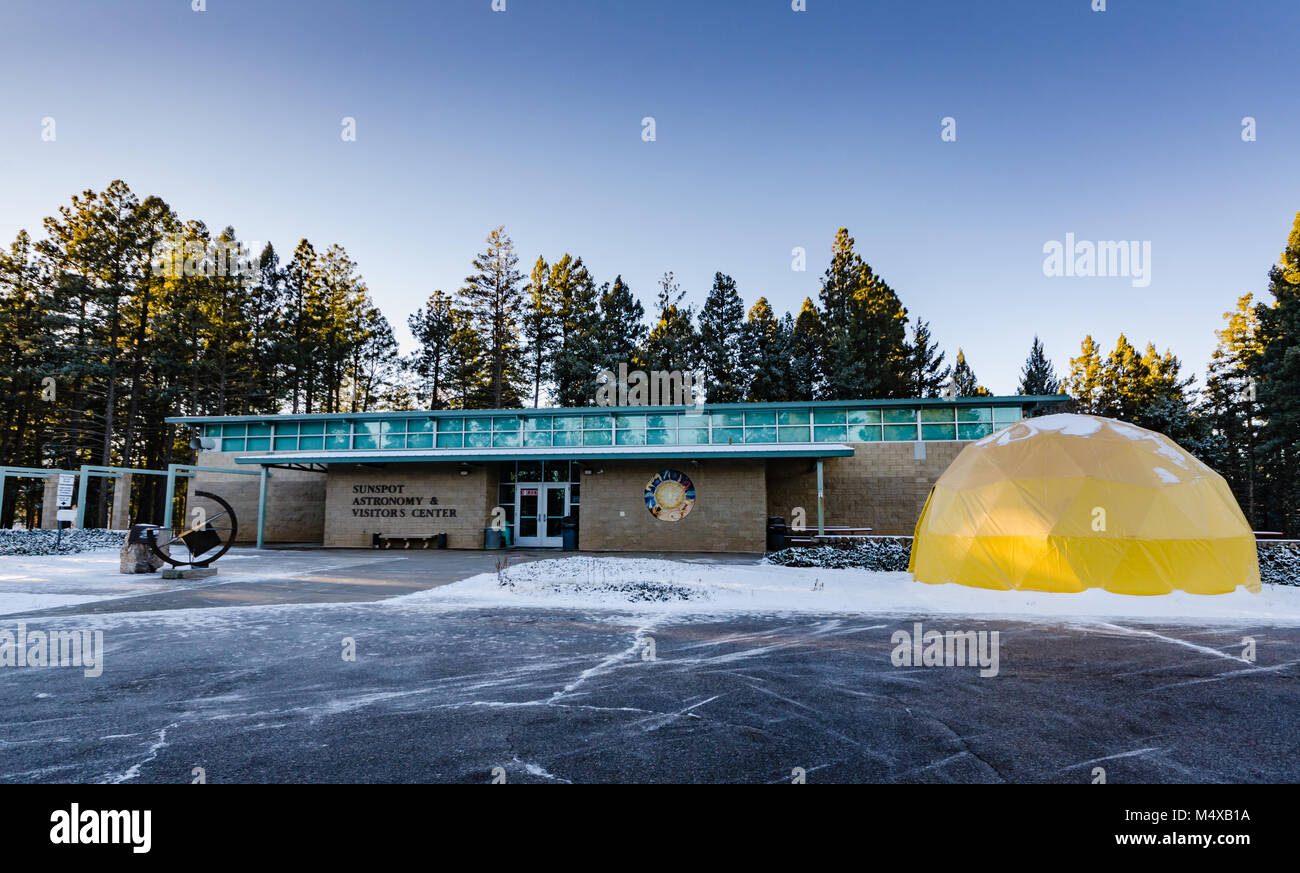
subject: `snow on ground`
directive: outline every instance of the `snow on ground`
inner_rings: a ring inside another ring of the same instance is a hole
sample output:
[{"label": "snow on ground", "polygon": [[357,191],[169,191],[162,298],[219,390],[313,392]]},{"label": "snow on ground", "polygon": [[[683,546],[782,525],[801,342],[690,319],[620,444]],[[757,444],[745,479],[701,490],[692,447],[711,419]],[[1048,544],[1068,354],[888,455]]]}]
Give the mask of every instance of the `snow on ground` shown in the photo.
[{"label": "snow on ground", "polygon": [[717,564],[642,558],[570,557],[523,563],[497,573],[480,574],[457,583],[396,598],[392,603],[472,607],[511,606],[591,609],[636,607],[638,611],[683,614],[753,613],[878,614],[990,616],[1027,619],[1112,618],[1159,621],[1186,620],[1198,623],[1254,623],[1300,627],[1300,588],[1266,585],[1259,595],[1240,588],[1233,593],[1208,596],[1179,592],[1158,596],[1119,595],[1098,589],[1072,594],[1025,591],[998,591],[954,585],[931,585],[915,582],[908,573],[846,569],[794,568],[762,564]]}]

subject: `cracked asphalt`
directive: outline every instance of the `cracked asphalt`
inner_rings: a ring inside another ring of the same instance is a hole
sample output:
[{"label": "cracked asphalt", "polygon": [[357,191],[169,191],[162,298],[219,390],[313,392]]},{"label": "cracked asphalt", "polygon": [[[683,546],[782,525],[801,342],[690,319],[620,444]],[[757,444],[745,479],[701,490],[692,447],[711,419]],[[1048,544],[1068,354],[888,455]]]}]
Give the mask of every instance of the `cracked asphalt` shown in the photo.
[{"label": "cracked asphalt", "polygon": [[[493,609],[455,610],[395,599],[359,603],[309,603],[139,611],[119,600],[115,610],[54,611],[24,619],[30,628],[102,628],[106,652],[103,676],[87,679],[78,668],[0,669],[5,714],[0,721],[0,780],[7,782],[189,782],[199,766],[209,782],[490,782],[494,773],[508,782],[784,782],[801,769],[808,782],[1090,782],[1102,766],[1108,782],[1291,782],[1299,780],[1300,629],[1082,623],[1054,624],[915,616],[761,616],[669,618],[606,611]],[[894,667],[890,637],[920,619],[929,628],[1000,632],[1000,672],[980,679],[977,667]],[[1242,636],[1258,640],[1255,663],[1240,659]],[[355,639],[356,661],[342,658],[344,637]]]}]

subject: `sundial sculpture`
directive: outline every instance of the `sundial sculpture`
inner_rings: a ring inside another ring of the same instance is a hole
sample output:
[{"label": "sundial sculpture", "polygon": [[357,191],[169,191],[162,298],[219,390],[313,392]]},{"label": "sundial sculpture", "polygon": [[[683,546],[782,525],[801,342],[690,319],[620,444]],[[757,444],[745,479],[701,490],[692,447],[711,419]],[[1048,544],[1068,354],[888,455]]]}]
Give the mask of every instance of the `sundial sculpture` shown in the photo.
[{"label": "sundial sculpture", "polygon": [[[222,556],[233,545],[238,528],[236,515],[231,505],[215,494],[203,491],[193,491],[193,496],[208,499],[219,505],[223,511],[204,519],[201,526],[182,530],[178,533],[160,528],[150,531],[149,544],[154,554],[162,560],[175,566],[205,568]],[[170,556],[162,547],[169,547],[182,544],[188,552],[189,560],[178,560]],[[169,535],[168,539],[159,542],[163,537]]]}]

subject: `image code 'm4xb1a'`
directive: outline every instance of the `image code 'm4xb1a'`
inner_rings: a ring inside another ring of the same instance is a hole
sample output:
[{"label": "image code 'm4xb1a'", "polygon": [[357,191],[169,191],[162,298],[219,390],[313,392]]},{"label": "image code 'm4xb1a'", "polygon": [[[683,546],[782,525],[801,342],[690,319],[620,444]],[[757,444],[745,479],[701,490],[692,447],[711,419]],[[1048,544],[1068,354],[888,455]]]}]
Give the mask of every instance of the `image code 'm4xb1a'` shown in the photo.
[{"label": "image code 'm4xb1a'", "polygon": [[1136,595],[1162,594],[1177,590],[1201,594],[1227,593],[1241,586],[1259,592],[1260,582],[1255,536],[1223,478],[1164,435],[1126,423],[1094,416],[1060,414],[1025,420],[967,446],[936,483],[917,523],[909,569],[920,582],[953,582],[983,588],[1076,592],[1091,588]]}]

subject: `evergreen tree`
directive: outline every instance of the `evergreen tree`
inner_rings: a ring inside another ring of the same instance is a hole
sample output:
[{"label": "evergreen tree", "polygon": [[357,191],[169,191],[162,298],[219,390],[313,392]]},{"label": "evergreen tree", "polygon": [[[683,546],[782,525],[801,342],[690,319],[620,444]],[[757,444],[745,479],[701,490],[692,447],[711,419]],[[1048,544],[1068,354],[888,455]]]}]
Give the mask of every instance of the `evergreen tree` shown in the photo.
[{"label": "evergreen tree", "polygon": [[744,399],[753,402],[772,402],[786,399],[785,388],[788,381],[788,345],[785,335],[766,298],[760,297],[751,308],[743,327],[741,339],[742,357],[747,366],[747,391]]},{"label": "evergreen tree", "polygon": [[1075,412],[1083,414],[1105,415],[1102,399],[1103,363],[1100,353],[1100,348],[1089,334],[1082,340],[1080,356],[1070,359],[1070,376],[1068,386],[1068,392],[1071,396]]},{"label": "evergreen tree", "polygon": [[991,393],[985,388],[979,385],[978,380],[965,358],[963,350],[959,348],[957,354],[952,380],[957,397],[968,397],[986,396]]},{"label": "evergreen tree", "polygon": [[1054,395],[1060,391],[1061,385],[1051,361],[1046,357],[1044,347],[1036,335],[1031,346],[1031,351],[1021,371],[1021,378],[1017,393],[1022,395],[1037,396]]},{"label": "evergreen tree", "polygon": [[640,368],[639,350],[647,335],[647,329],[644,323],[644,307],[618,275],[611,286],[607,283],[602,288],[600,300],[601,332],[600,348],[601,352],[600,368],[615,371],[620,363],[627,363],[630,369]]},{"label": "evergreen tree", "polygon": [[734,281],[731,277],[718,272],[698,318],[701,359],[707,390],[707,401],[711,403],[730,403],[740,401],[746,393],[746,379],[741,358],[740,342],[744,320],[744,309]]},{"label": "evergreen tree", "polygon": [[523,336],[526,344],[524,358],[527,372],[531,381],[534,408],[539,408],[542,386],[555,353],[553,344],[561,332],[549,281],[550,269],[544,258],[539,256],[533,268],[529,282],[525,288],[526,308],[523,323]]},{"label": "evergreen tree", "polygon": [[523,363],[518,318],[524,306],[520,283],[523,277],[516,268],[518,261],[512,242],[502,227],[496,227],[487,236],[487,248],[473,260],[474,273],[467,277],[460,296],[482,340],[491,407],[496,408],[519,407],[521,402],[517,386],[522,382]]},{"label": "evergreen tree", "polygon": [[825,343],[825,334],[820,312],[810,298],[806,297],[789,333],[789,364],[788,379],[785,394],[792,400],[811,400],[824,394],[824,381],[821,364]]},{"label": "evergreen tree", "polygon": [[446,408],[446,388],[451,348],[451,337],[456,328],[451,299],[440,290],[435,290],[424,306],[408,318],[408,324],[417,345],[410,365],[417,378],[416,396],[427,409],[436,410]]},{"label": "evergreen tree", "polygon": [[650,331],[639,356],[648,370],[695,370],[700,364],[700,339],[694,325],[694,312],[690,306],[680,306],[686,294],[676,282],[672,272],[666,272],[661,279],[656,301],[657,321]]},{"label": "evergreen tree", "polygon": [[944,365],[945,354],[938,349],[937,344],[933,342],[928,322],[918,319],[913,328],[912,340],[907,347],[907,392],[910,396],[918,398],[932,398],[939,397],[950,379],[952,368]]},{"label": "evergreen tree", "polygon": [[599,302],[600,295],[593,279],[581,259],[566,254],[552,265],[550,281],[559,323],[559,340],[552,366],[556,392],[555,403],[561,406],[588,406],[594,404],[597,387],[597,375],[604,362],[604,331]]},{"label": "evergreen tree", "polygon": [[1265,417],[1260,436],[1260,462],[1269,484],[1263,498],[1269,507],[1262,517],[1270,528],[1284,531],[1288,537],[1300,536],[1300,214],[1298,214],[1278,263],[1269,272],[1269,291],[1273,298],[1271,303],[1262,303],[1256,308],[1262,349],[1254,368],[1257,373],[1257,396]]},{"label": "evergreen tree", "polygon": [[832,250],[832,260],[822,279],[821,297],[825,329],[825,342],[822,368],[826,382],[825,395],[827,399],[877,398],[907,396],[906,312],[895,293],[854,250],[854,241],[843,227],[837,233]]}]

